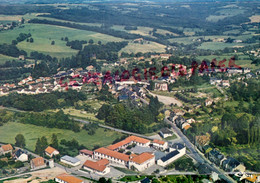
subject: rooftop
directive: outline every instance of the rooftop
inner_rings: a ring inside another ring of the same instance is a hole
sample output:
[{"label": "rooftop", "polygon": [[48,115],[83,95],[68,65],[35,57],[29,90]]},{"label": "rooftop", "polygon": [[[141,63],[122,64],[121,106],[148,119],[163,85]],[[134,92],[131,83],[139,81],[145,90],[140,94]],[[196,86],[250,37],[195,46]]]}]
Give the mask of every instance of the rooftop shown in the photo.
[{"label": "rooftop", "polygon": [[71,157],[67,155],[66,155],[62,157],[61,158],[61,159],[72,163],[76,163],[80,161],[79,159],[72,157]]},{"label": "rooftop", "polygon": [[84,163],[84,167],[85,166],[92,169],[96,170],[100,172],[104,171],[106,169],[106,165],[110,164],[108,163],[110,162],[106,159],[101,159],[103,160],[100,160],[96,162],[88,160]]},{"label": "rooftop", "polygon": [[42,157],[39,157],[35,158],[31,160],[35,167],[37,167],[45,165],[44,160]]},{"label": "rooftop", "polygon": [[13,150],[13,148],[11,144],[6,144],[8,145],[3,145],[0,147],[4,150],[2,151],[8,151]]},{"label": "rooftop", "polygon": [[164,162],[165,162],[175,156],[179,154],[179,151],[175,150],[176,151],[173,151],[167,154],[163,157],[160,159]]},{"label": "rooftop", "polygon": [[124,161],[129,161],[129,156],[122,153],[116,152],[118,151],[113,151],[107,148],[102,147],[98,149],[93,152],[96,152],[110,156]]},{"label": "rooftop", "polygon": [[153,154],[145,152],[146,153],[143,153],[135,157],[133,157],[131,161],[132,161],[138,164],[141,164],[155,157]]},{"label": "rooftop", "polygon": [[45,149],[45,153],[46,151],[48,154],[52,154],[54,151],[58,151],[56,149],[50,146],[49,146]]},{"label": "rooftop", "polygon": [[63,182],[72,183],[81,183],[84,181],[82,180],[77,178],[71,175],[69,175],[65,173],[63,174],[62,174],[56,177],[56,178],[65,181]]}]

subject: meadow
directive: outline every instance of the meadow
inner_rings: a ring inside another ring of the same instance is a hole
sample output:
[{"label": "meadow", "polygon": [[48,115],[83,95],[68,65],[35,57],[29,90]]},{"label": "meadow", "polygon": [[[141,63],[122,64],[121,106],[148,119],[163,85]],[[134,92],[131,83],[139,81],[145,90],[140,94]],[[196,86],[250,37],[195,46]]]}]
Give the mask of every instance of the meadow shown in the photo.
[{"label": "meadow", "polygon": [[16,58],[4,55],[0,54],[0,65],[5,63],[7,61],[18,60],[18,58]]},{"label": "meadow", "polygon": [[[6,43],[10,44],[12,40],[16,39],[20,33],[31,33],[35,42],[31,43],[24,41],[17,44],[18,48],[26,51],[29,53],[33,51],[37,51],[45,54],[49,54],[50,56],[54,56],[58,58],[67,57],[77,54],[77,50],[74,50],[66,46],[66,42],[61,40],[62,37],[67,37],[71,40],[86,40],[93,39],[96,44],[99,40],[103,43],[114,41],[122,41],[123,39],[103,34],[90,31],[80,30],[64,27],[51,25],[33,24],[24,24],[23,27],[18,27],[13,30],[4,31],[0,32],[0,44]],[[55,45],[51,45],[51,41],[55,41]]]},{"label": "meadow", "polygon": [[143,53],[150,52],[165,52],[166,45],[165,47],[164,45],[157,43],[153,42],[149,42],[149,44],[147,43],[142,44],[136,43],[129,43],[127,46],[120,50],[120,53],[125,52],[130,53],[134,52],[133,53],[141,52]]},{"label": "meadow", "polygon": [[95,134],[93,135],[88,135],[88,131],[82,130],[78,133],[76,133],[70,130],[59,129],[55,128],[49,128],[27,124],[17,123],[13,122],[9,122],[0,127],[0,142],[9,143],[15,144],[15,136],[20,133],[24,135],[26,142],[26,148],[32,151],[36,150],[35,149],[35,146],[37,139],[45,135],[49,142],[51,141],[51,137],[53,133],[57,134],[57,136],[59,140],[63,139],[70,140],[75,139],[80,143],[78,144],[83,144],[85,146],[89,149],[93,149],[95,145],[102,146],[106,146],[112,143],[114,140],[123,136],[122,134],[117,132],[101,128],[98,128]]}]

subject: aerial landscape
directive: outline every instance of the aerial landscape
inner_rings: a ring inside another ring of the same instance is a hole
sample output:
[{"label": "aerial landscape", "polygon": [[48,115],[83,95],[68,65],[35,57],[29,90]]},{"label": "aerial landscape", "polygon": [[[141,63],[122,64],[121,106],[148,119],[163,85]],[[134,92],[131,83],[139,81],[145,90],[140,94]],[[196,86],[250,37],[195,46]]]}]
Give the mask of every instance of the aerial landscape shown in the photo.
[{"label": "aerial landscape", "polygon": [[156,183],[260,183],[260,0],[92,0],[0,0],[0,183],[109,183],[113,182]]}]

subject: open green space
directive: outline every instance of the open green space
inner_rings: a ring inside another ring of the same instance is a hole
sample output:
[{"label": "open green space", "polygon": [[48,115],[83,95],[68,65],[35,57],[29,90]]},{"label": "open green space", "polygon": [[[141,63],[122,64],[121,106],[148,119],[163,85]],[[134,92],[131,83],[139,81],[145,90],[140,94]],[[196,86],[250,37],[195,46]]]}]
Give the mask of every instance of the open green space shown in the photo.
[{"label": "open green space", "polygon": [[165,47],[167,47],[163,45],[158,43],[152,42],[148,42],[143,44],[137,43],[129,43],[127,46],[120,50],[120,54],[122,52],[132,53],[136,53],[140,52],[144,53],[149,52],[165,52]]},{"label": "open green space", "polygon": [[95,134],[93,135],[88,135],[88,131],[82,130],[78,133],[76,133],[70,130],[59,129],[55,128],[49,128],[38,126],[27,124],[17,123],[13,122],[9,122],[0,127],[0,142],[9,143],[15,144],[15,136],[20,133],[23,134],[26,140],[26,148],[33,151],[35,150],[36,139],[45,135],[48,140],[49,143],[50,141],[53,133],[57,134],[57,136],[59,140],[63,139],[70,140],[75,139],[80,143],[78,144],[83,144],[85,146],[89,149],[93,149],[95,145],[102,146],[106,146],[110,144],[116,139],[122,137],[122,134],[117,132],[101,128],[98,128]]},{"label": "open green space", "polygon": [[[86,40],[93,39],[96,44],[99,40],[103,43],[114,41],[122,41],[122,39],[107,35],[90,31],[80,30],[64,27],[51,25],[35,24],[25,24],[24,27],[16,27],[15,29],[6,31],[0,32],[0,44],[6,43],[10,44],[12,40],[16,39],[20,33],[31,33],[35,42],[31,43],[25,41],[21,42],[17,45],[19,49],[23,49],[29,53],[33,51],[37,51],[46,54],[60,58],[64,57],[68,57],[76,54],[78,50],[74,50],[66,46],[66,42],[61,40],[62,37],[67,37],[71,40]],[[51,41],[55,41],[55,45],[51,45]]]},{"label": "open green space", "polygon": [[0,54],[0,65],[5,63],[7,61],[18,60],[18,58],[16,58],[4,55]]}]

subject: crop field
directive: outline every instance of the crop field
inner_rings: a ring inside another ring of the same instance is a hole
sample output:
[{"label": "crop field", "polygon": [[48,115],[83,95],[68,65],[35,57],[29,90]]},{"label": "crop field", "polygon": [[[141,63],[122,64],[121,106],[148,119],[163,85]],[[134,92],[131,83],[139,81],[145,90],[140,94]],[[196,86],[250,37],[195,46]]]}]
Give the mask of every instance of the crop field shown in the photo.
[{"label": "crop field", "polygon": [[133,53],[131,52],[135,53],[140,52],[144,53],[149,52],[164,52],[166,47],[166,46],[153,42],[149,42],[149,44],[147,43],[142,44],[136,43],[129,43],[127,46],[120,50],[120,54],[122,52]]},{"label": "crop field", "polygon": [[92,149],[96,145],[102,146],[106,146],[110,144],[116,139],[122,136],[122,134],[117,132],[112,131],[101,128],[98,128],[95,134],[93,135],[88,135],[88,131],[82,130],[78,133],[76,133],[70,130],[59,129],[55,128],[49,128],[38,126],[27,124],[23,124],[19,123],[9,122],[0,127],[0,142],[9,143],[15,144],[15,136],[20,133],[24,135],[26,142],[26,148],[33,151],[35,150],[35,145],[38,137],[46,136],[47,137],[49,143],[51,141],[51,137],[53,133],[57,134],[59,140],[64,139],[68,140],[72,140],[74,138],[81,144],[85,145],[88,149]]},{"label": "crop field", "polygon": [[[60,58],[64,57],[68,57],[76,54],[78,50],[74,50],[66,46],[66,41],[61,41],[61,37],[67,37],[71,40],[86,40],[93,39],[96,44],[99,40],[104,43],[111,41],[122,41],[123,39],[118,38],[111,36],[90,31],[79,30],[65,27],[49,25],[35,24],[25,24],[24,27],[16,28],[13,30],[11,30],[0,32],[0,44],[6,43],[10,44],[12,40],[16,39],[20,33],[31,33],[35,42],[31,43],[25,41],[21,42],[17,45],[19,49],[23,49],[29,53],[33,51],[36,51]],[[51,41],[55,41],[55,45],[51,45]]]}]

